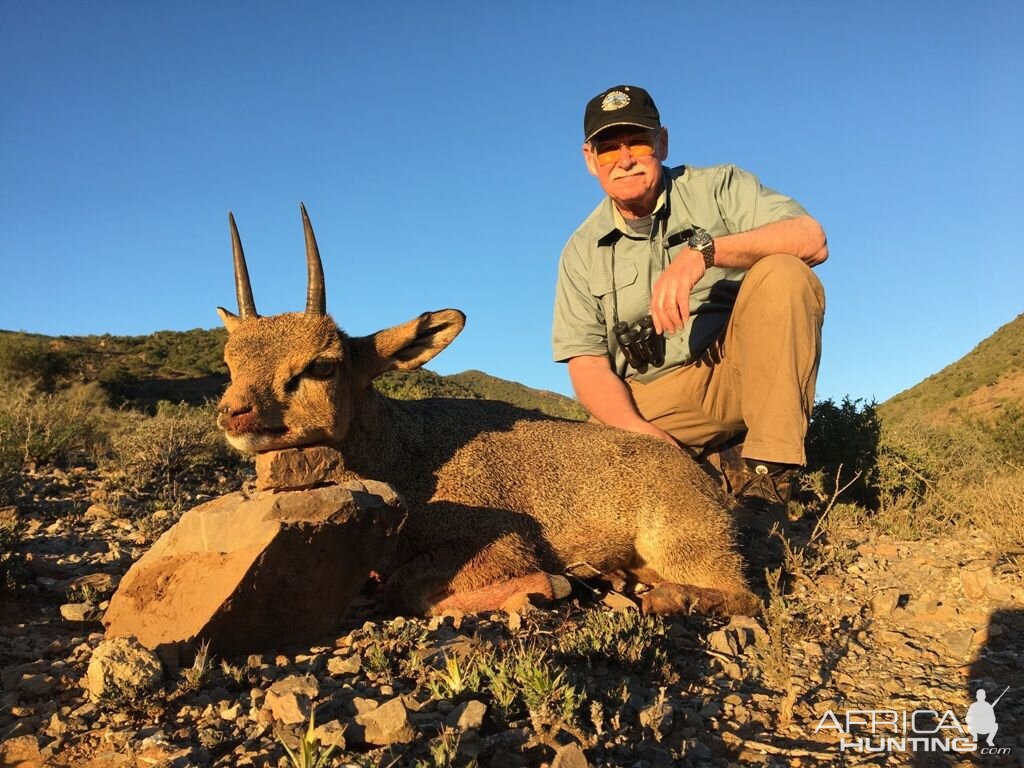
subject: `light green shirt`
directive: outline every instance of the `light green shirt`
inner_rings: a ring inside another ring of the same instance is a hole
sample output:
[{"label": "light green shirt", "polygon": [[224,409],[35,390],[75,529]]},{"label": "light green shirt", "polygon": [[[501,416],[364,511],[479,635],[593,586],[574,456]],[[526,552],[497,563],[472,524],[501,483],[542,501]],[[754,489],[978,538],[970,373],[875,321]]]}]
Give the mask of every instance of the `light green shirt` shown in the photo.
[{"label": "light green shirt", "polygon": [[596,208],[570,238],[561,255],[555,301],[552,340],[554,361],[563,362],[580,355],[609,355],[619,376],[647,382],[696,358],[722,335],[746,270],[711,267],[690,294],[690,317],[684,328],[666,339],[666,364],[640,374],[629,366],[611,331],[617,319],[633,325],[649,311],[653,284],[686,242],[669,247],[668,240],[674,234],[695,226],[705,229],[714,237],[747,231],[768,223],[806,215],[805,209],[790,198],[761,185],[757,177],[733,165],[663,168],[664,189],[657,203],[655,225],[648,238],[631,230],[608,197]]}]

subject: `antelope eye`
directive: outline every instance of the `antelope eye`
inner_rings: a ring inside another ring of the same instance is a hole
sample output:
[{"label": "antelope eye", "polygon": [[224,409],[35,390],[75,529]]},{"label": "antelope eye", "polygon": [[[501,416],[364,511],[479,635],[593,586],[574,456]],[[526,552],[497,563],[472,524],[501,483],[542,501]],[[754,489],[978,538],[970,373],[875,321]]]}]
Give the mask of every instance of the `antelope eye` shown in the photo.
[{"label": "antelope eye", "polygon": [[315,360],[303,371],[303,375],[314,379],[323,380],[332,378],[336,370],[337,365],[336,361],[330,360]]}]

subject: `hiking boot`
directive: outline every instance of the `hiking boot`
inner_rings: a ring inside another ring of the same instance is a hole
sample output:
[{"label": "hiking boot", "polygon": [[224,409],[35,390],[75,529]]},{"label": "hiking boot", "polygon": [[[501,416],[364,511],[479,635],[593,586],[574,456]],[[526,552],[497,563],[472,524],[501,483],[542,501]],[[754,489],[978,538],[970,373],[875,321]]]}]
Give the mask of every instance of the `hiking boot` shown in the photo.
[{"label": "hiking boot", "polygon": [[787,506],[792,497],[793,488],[796,484],[800,468],[794,465],[780,464],[746,458],[744,466],[744,479],[735,494],[738,499],[749,498],[759,500],[771,505]]},{"label": "hiking boot", "polygon": [[741,471],[733,473],[735,479],[729,477],[737,504],[737,521],[741,527],[746,527],[768,532],[776,523],[784,529],[788,521],[788,505],[798,478],[799,467],[751,459],[744,459]]},{"label": "hiking boot", "polygon": [[700,457],[707,466],[711,468],[709,472],[722,487],[725,493],[730,496],[736,496],[736,491],[746,478],[746,465],[740,453],[743,449],[743,441],[740,441],[717,446],[713,449],[709,449]]}]

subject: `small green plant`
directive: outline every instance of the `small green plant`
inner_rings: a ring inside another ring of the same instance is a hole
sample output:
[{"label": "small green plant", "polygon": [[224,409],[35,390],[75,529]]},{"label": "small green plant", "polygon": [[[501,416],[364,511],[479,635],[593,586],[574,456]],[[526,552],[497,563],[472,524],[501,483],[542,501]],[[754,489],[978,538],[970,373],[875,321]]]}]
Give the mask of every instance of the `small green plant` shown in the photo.
[{"label": "small green plant", "polygon": [[68,588],[66,595],[68,602],[75,603],[97,603],[101,598],[101,593],[92,585],[86,583],[78,586]]},{"label": "small green plant", "polygon": [[[794,606],[784,593],[783,580],[783,568],[766,570],[769,599],[762,614],[767,636],[763,641],[754,646],[755,662],[765,683],[771,688],[783,694],[777,705],[777,727],[785,727],[791,722],[797,693],[793,678],[793,671],[789,651],[796,641],[798,632]],[[795,554],[787,547],[787,560]],[[803,553],[795,553],[799,558]]]},{"label": "small green plant", "polygon": [[480,665],[486,688],[491,695],[499,716],[507,720],[514,710],[519,693],[519,689],[515,679],[513,662],[509,658],[494,656],[489,663]]},{"label": "small green plant", "polygon": [[221,660],[220,665],[221,672],[225,678],[232,680],[237,684],[241,684],[245,678],[245,670],[243,667],[232,665],[226,660]]},{"label": "small green plant", "polygon": [[[442,727],[437,737],[429,743],[431,762],[421,761],[417,762],[417,768],[447,768],[454,765],[458,755],[458,750],[461,739],[461,735],[457,729],[448,727]],[[471,768],[478,763],[473,758],[467,765]]]},{"label": "small green plant", "polygon": [[453,699],[467,692],[476,692],[480,690],[483,676],[477,658],[471,655],[461,659],[456,654],[444,655],[444,668],[436,669],[428,673],[426,685],[434,699]]},{"label": "small green plant", "polygon": [[382,682],[389,684],[398,676],[415,676],[422,666],[422,658],[419,652],[423,647],[427,636],[427,631],[412,622],[400,622],[396,621],[373,629],[369,635],[369,643],[364,654],[364,666],[367,672]]},{"label": "small green plant", "polygon": [[382,678],[387,682],[391,681],[393,674],[392,659],[385,647],[381,644],[375,644],[368,647],[364,655],[364,665],[368,674],[378,678]]},{"label": "small green plant", "polygon": [[108,682],[96,701],[97,706],[103,711],[110,713],[120,713],[137,720],[159,716],[161,709],[161,703],[154,690],[145,686],[136,686],[121,682]]},{"label": "small green plant", "polygon": [[212,664],[209,655],[209,640],[203,640],[197,648],[193,663],[190,667],[183,669],[182,673],[184,685],[191,690],[198,690],[206,679],[212,668]]},{"label": "small green plant", "polygon": [[311,711],[308,725],[295,750],[291,749],[285,742],[280,733],[276,733],[276,738],[284,749],[293,768],[323,768],[329,764],[327,762],[337,745],[333,744],[324,749],[315,733],[316,728],[315,721],[315,711]]},{"label": "small green plant", "polygon": [[558,668],[549,657],[547,651],[532,645],[522,645],[511,656],[511,676],[518,688],[519,695],[536,729],[543,729],[557,723],[570,723],[574,721],[577,711],[586,699],[585,693],[577,689],[567,681],[565,668]]},{"label": "small green plant", "polygon": [[25,583],[26,575],[24,562],[17,552],[24,530],[24,526],[18,516],[15,508],[0,508],[0,590],[13,591]]},{"label": "small green plant", "polygon": [[608,611],[594,610],[589,612],[581,623],[564,631],[558,640],[557,649],[562,656],[610,661],[623,667],[650,670],[661,669],[667,662],[666,631],[663,619],[654,615],[642,615],[636,611]]}]

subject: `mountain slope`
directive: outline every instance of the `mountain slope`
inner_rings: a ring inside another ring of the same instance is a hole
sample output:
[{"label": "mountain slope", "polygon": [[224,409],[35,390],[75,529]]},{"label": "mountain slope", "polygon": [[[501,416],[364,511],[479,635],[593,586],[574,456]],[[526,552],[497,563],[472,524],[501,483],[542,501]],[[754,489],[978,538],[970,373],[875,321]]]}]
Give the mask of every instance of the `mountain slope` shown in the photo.
[{"label": "mountain slope", "polygon": [[1024,402],[1024,313],[996,331],[962,358],[880,405],[877,412],[886,420],[897,421],[919,418],[942,420],[956,413],[983,414],[1009,399]]}]

